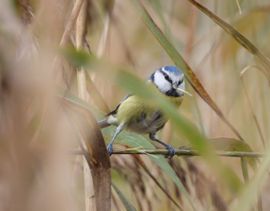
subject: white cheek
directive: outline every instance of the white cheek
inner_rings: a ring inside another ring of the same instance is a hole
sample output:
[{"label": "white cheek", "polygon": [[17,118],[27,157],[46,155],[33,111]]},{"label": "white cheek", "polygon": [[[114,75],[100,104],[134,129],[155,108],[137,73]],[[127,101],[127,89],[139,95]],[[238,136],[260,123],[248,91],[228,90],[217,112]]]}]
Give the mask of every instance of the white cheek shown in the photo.
[{"label": "white cheek", "polygon": [[163,84],[158,86],[159,90],[164,93],[165,93],[171,89],[171,84],[169,82],[165,81]]},{"label": "white cheek", "polygon": [[168,81],[164,79],[164,76],[160,73],[156,73],[155,75],[155,79],[154,82],[157,87],[158,87],[160,91],[164,93],[170,90],[171,89],[171,85]]}]

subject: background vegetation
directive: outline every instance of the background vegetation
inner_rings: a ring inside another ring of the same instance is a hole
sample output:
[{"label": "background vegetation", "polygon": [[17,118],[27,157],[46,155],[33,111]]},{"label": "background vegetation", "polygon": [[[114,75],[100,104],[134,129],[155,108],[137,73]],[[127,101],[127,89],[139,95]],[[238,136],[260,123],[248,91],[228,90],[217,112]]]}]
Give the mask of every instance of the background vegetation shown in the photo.
[{"label": "background vegetation", "polygon": [[[266,0],[237,0],[215,1],[173,0],[164,1],[156,0],[104,0],[100,1],[84,0],[12,0],[0,0],[0,180],[0,210],[195,210],[268,210],[270,197],[268,169],[270,165],[269,137],[270,133],[269,93],[270,71],[269,49],[270,21],[270,3]],[[177,156],[170,160],[164,158],[164,151],[155,149],[154,145],[144,136],[125,131],[117,138],[116,153],[109,158],[106,151],[106,144],[110,139],[115,127],[100,130],[96,122],[117,105],[124,95],[131,92],[156,103],[172,119],[159,135],[167,142],[178,148]],[[178,110],[173,107],[159,94],[145,87],[144,81],[157,67],[174,63],[184,71],[188,83],[187,88],[193,97],[185,96],[184,102]]]}]

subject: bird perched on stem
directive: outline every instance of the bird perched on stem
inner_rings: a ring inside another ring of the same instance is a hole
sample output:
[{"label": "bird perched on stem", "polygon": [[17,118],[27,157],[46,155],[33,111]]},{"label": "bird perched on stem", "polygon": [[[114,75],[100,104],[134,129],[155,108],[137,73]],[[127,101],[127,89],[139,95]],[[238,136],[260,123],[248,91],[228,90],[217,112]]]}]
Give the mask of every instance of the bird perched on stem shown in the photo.
[{"label": "bird perched on stem", "polygon": [[[116,138],[120,132],[124,129],[128,129],[135,132],[143,134],[149,134],[149,138],[153,141],[157,142],[165,147],[168,151],[168,157],[173,157],[175,154],[175,149],[170,145],[163,142],[157,138],[156,133],[161,129],[162,129],[167,121],[167,118],[159,108],[155,106],[145,102],[139,97],[135,95],[128,95],[122,100],[114,110],[107,114],[106,119],[99,121],[99,126],[102,128],[112,125],[117,125],[116,129],[110,142],[107,147],[108,153],[111,155],[113,152],[113,144]],[[185,89],[184,73],[181,70],[174,66],[165,66],[158,69],[151,74],[147,82],[148,83],[152,84],[174,104],[179,107],[183,99],[184,94],[189,94]]]}]

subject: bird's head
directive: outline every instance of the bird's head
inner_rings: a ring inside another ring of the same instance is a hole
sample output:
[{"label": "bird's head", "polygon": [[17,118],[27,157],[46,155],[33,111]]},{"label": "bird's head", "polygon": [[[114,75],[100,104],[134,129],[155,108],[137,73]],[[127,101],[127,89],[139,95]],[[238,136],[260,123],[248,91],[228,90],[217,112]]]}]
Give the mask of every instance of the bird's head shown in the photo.
[{"label": "bird's head", "polygon": [[185,85],[184,76],[183,72],[181,70],[174,66],[164,66],[158,69],[151,75],[149,80],[159,89],[159,91],[167,95],[167,96],[178,97],[182,96],[185,94],[189,94],[185,89]]}]

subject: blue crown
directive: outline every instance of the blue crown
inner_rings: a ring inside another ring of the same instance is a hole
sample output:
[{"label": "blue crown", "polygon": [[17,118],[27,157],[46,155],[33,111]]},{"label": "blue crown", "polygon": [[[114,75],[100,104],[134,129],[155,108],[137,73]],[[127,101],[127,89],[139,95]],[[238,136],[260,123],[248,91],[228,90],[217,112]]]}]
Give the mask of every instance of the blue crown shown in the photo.
[{"label": "blue crown", "polygon": [[180,75],[182,71],[175,66],[165,66],[163,67],[164,69],[165,70],[172,73],[176,75]]}]

